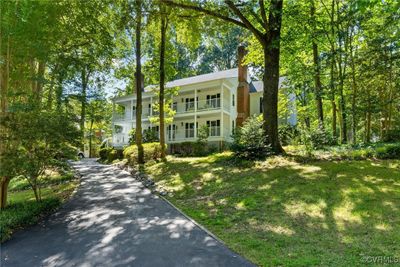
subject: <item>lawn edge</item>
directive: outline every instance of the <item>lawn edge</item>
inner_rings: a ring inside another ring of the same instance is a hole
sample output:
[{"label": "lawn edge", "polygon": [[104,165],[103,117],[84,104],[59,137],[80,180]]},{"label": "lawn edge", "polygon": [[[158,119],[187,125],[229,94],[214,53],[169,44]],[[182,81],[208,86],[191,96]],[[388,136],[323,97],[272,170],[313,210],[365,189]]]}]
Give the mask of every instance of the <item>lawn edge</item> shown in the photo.
[{"label": "lawn edge", "polygon": [[54,210],[50,210],[42,213],[37,216],[37,221],[34,223],[29,223],[18,227],[13,231],[9,237],[3,240],[0,240],[0,246],[13,238],[13,236],[17,233],[25,230],[36,225],[38,225],[61,210],[63,208],[73,199],[78,191],[81,184],[81,176],[70,163],[68,160],[68,163],[71,168],[74,172],[74,178],[76,179],[77,183],[77,184],[73,191],[69,194],[67,198],[63,199],[61,199],[61,201],[60,205],[55,208]]}]

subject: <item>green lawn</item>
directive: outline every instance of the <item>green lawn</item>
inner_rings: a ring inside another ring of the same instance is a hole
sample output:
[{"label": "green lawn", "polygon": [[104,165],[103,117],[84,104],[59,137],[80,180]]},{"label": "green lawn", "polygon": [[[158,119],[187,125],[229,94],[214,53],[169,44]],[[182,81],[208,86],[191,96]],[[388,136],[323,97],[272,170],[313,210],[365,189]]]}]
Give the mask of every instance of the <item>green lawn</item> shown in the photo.
[{"label": "green lawn", "polygon": [[76,187],[78,183],[71,172],[66,172],[61,174],[57,172],[53,172],[46,178],[41,179],[42,193],[42,200],[40,203],[36,202],[33,192],[24,178],[18,177],[11,180],[9,187],[8,205],[6,209],[1,211],[0,216],[0,242],[4,242],[5,240],[9,239],[13,232],[21,228],[35,223],[42,217],[52,212],[60,206],[69,196]]},{"label": "green lawn", "polygon": [[362,261],[363,256],[381,256],[400,257],[400,160],[372,161],[317,161],[306,163],[298,163],[291,159],[280,157],[273,157],[263,162],[236,164],[228,152],[203,158],[169,158],[167,163],[158,163],[146,166],[145,171],[153,176],[159,185],[175,192],[169,199],[190,216],[213,232],[231,248],[258,265],[267,266],[349,266],[366,265]]}]

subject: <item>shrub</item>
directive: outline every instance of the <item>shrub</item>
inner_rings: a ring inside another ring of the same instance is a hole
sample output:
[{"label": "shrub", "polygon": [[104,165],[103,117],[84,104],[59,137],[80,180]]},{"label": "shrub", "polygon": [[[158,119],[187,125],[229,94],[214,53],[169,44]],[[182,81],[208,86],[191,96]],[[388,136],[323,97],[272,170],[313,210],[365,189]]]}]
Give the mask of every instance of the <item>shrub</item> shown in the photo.
[{"label": "shrub", "polygon": [[111,148],[104,147],[100,149],[99,154],[100,158],[102,161],[106,161],[108,157],[109,152],[113,149]]},{"label": "shrub", "polygon": [[267,144],[266,136],[262,128],[263,124],[261,117],[251,116],[244,123],[242,127],[236,130],[233,136],[234,141],[231,148],[237,157],[247,159],[251,159],[264,158],[272,153],[270,145]]},{"label": "shrub", "polygon": [[142,140],[143,143],[149,143],[158,142],[159,140],[157,131],[156,131],[153,129],[148,129],[143,131]]},{"label": "shrub", "polygon": [[278,131],[279,133],[279,137],[282,145],[286,145],[293,144],[295,140],[300,134],[299,130],[294,126],[290,125],[285,125],[281,127],[280,126]]},{"label": "shrub", "polygon": [[[161,158],[161,147],[159,143],[145,143],[144,145],[143,143],[144,155],[144,160],[146,161],[153,160],[157,160]],[[133,165],[137,163],[138,155],[137,147],[136,145],[132,145],[124,149],[123,153],[123,157],[128,160],[129,164]]]},{"label": "shrub", "polygon": [[183,142],[178,144],[174,144],[173,147],[174,148],[173,153],[180,156],[186,157],[190,157],[190,156],[194,157],[199,156],[206,156],[216,152],[218,150],[216,146],[210,145],[206,143],[197,141],[198,142]]},{"label": "shrub", "polygon": [[400,159],[400,144],[390,144],[392,145],[381,146],[383,147],[378,147],[376,150],[376,157],[380,159]]},{"label": "shrub", "polygon": [[101,160],[104,161],[110,162],[110,163],[117,159],[122,159],[123,157],[123,150],[121,149],[116,149],[111,147],[109,148],[104,148],[100,149],[99,154]]},{"label": "shrub", "polygon": [[137,129],[133,128],[129,131],[128,135],[129,137],[129,144],[131,145],[135,144],[136,136],[136,130]]},{"label": "shrub", "polygon": [[400,140],[400,129],[396,129],[392,130],[389,130],[385,135],[383,139],[384,142],[399,142]]},{"label": "shrub", "polygon": [[337,145],[337,140],[327,131],[325,129],[317,128],[316,130],[304,129],[303,128],[301,136],[302,142],[302,143],[306,145],[307,146],[311,146],[312,149],[320,149],[329,146]]}]

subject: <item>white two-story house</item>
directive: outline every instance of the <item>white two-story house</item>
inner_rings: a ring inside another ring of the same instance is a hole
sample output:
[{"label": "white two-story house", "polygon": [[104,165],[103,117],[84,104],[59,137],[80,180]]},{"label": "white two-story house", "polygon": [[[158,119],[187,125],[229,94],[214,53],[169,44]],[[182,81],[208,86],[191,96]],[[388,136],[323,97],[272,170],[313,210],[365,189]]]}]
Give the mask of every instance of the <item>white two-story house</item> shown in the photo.
[{"label": "white two-story house", "polygon": [[[249,82],[247,66],[239,64],[238,68],[171,81],[166,84],[166,88],[179,87],[178,95],[174,96],[172,102],[172,108],[175,112],[172,123],[166,125],[165,138],[167,144],[171,145],[189,141],[196,141],[198,129],[203,125],[207,125],[209,132],[208,142],[221,146],[232,141],[232,134],[235,127],[240,126],[244,119],[251,115],[262,113],[262,99],[263,85],[261,81]],[[113,98],[113,130],[112,145],[118,147],[128,145],[130,129],[135,128],[136,119],[136,94]],[[142,130],[153,129],[158,132],[159,126],[151,123],[150,117],[156,116],[152,105],[158,101],[158,97],[148,87],[143,89],[142,98]],[[289,107],[290,114],[284,123],[296,124],[296,113],[294,104]],[[240,63],[244,55],[244,48],[239,47],[239,57]]]}]

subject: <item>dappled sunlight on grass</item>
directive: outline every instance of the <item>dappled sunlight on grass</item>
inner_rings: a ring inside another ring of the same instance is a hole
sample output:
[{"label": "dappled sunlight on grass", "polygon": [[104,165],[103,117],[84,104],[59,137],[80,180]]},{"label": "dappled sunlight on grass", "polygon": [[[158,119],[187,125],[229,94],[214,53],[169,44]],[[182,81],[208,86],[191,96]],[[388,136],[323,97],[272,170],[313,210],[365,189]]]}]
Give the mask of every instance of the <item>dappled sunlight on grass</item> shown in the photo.
[{"label": "dappled sunlight on grass", "polygon": [[[302,163],[288,157],[273,157],[253,163],[235,161],[231,153],[227,152],[201,158],[169,158],[168,162],[147,166],[146,171],[152,175],[158,183],[164,184],[174,192],[170,200],[222,238],[228,245],[260,265],[333,265],[348,266],[359,264],[359,254],[400,256],[400,215],[397,210],[400,205],[400,165],[398,160],[384,161],[317,161]],[[174,187],[173,182],[179,174],[180,187]]]}]

